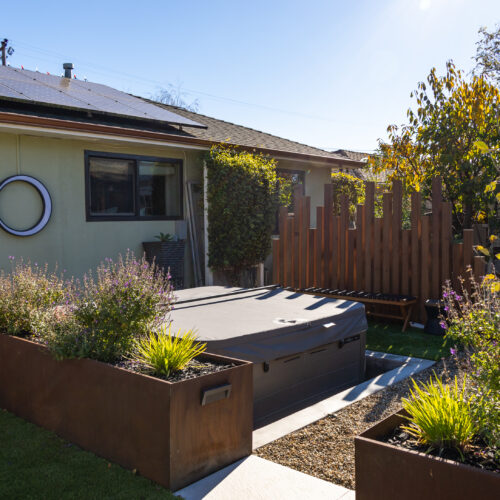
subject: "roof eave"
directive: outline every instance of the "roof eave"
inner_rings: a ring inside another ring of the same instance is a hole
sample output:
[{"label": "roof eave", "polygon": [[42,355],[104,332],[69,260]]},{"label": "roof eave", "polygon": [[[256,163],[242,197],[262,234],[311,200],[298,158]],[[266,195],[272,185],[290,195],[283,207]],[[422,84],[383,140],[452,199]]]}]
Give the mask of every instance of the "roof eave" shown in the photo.
[{"label": "roof eave", "polygon": [[[141,139],[164,140],[169,143],[203,146],[208,149],[214,144],[220,144],[220,142],[192,137],[181,136],[173,134],[99,124],[30,115],[5,112],[0,112],[0,122],[9,124],[66,130],[94,133],[111,136],[117,136]],[[365,163],[347,159],[315,155],[237,144],[232,144],[244,149],[255,150],[276,157],[312,162],[331,167],[342,165],[346,167],[363,167]]]}]

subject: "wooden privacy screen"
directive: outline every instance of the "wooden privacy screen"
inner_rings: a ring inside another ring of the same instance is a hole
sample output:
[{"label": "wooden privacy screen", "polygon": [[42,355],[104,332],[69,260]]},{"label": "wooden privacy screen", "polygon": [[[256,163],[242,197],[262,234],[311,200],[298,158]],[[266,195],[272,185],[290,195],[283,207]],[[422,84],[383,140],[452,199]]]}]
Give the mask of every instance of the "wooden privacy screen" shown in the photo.
[{"label": "wooden privacy screen", "polygon": [[394,181],[392,192],[383,193],[383,218],[375,218],[375,186],[373,182],[366,183],[365,205],[356,205],[355,224],[350,224],[348,196],[340,195],[340,215],[334,215],[332,207],[336,194],[331,183],[324,186],[324,206],[316,207],[316,228],[310,228],[310,197],[303,195],[300,189],[295,190],[295,214],[289,213],[287,207],[281,207],[279,215],[279,239],[273,240],[273,282],[296,288],[320,287],[331,289],[343,289],[379,293],[414,296],[418,298],[418,306],[414,310],[414,320],[425,321],[424,303],[427,298],[439,299],[441,295],[442,286],[447,279],[451,279],[454,287],[458,289],[458,276],[466,276],[466,269],[470,264],[477,278],[484,275],[485,261],[483,257],[473,255],[473,229],[464,230],[462,243],[452,243],[452,204],[442,200],[441,178],[434,178],[432,185],[432,214],[421,216],[422,201],[420,193],[411,193],[411,229],[402,229],[402,203],[403,193],[401,181]]}]

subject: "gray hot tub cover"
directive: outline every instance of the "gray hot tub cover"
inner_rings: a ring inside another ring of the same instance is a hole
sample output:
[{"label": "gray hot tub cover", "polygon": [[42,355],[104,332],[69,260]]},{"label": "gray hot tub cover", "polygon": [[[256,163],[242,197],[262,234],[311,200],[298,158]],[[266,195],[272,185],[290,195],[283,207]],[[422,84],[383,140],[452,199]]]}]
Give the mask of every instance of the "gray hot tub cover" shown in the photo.
[{"label": "gray hot tub cover", "polygon": [[[195,329],[199,341],[206,342],[208,352],[256,362],[264,362],[309,350],[319,346],[348,338],[366,331],[367,327],[364,305],[358,302],[339,300],[287,291],[280,288],[265,290],[249,290],[237,295],[221,297],[220,295],[242,290],[238,288],[216,287],[202,287],[177,291],[177,301],[171,314],[174,331],[181,330]],[[209,296],[206,299],[183,303],[182,302]]]}]

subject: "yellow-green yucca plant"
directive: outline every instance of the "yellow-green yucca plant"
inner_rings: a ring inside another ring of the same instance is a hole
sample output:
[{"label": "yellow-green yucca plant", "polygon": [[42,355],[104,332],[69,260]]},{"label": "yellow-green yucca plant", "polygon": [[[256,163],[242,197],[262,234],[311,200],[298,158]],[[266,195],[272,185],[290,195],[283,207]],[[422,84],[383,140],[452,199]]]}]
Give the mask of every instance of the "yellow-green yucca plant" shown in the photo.
[{"label": "yellow-green yucca plant", "polygon": [[205,351],[206,347],[205,343],[196,342],[196,337],[192,329],[184,333],[179,330],[176,335],[171,333],[172,325],[170,322],[167,331],[167,326],[163,325],[158,333],[153,331],[144,338],[136,340],[132,359],[149,367],[155,375],[159,375],[168,376],[172,373],[184,369],[189,362],[197,356]]},{"label": "yellow-green yucca plant", "polygon": [[435,375],[435,380],[430,380],[420,386],[413,379],[413,389],[410,397],[402,400],[403,407],[409,414],[408,419],[410,423],[402,428],[417,439],[419,443],[428,446],[428,451],[435,450],[453,449],[457,450],[463,460],[465,450],[479,430],[474,420],[472,405],[466,398],[465,391],[465,377],[462,387],[458,386],[457,378],[455,377],[454,384],[446,385]]}]

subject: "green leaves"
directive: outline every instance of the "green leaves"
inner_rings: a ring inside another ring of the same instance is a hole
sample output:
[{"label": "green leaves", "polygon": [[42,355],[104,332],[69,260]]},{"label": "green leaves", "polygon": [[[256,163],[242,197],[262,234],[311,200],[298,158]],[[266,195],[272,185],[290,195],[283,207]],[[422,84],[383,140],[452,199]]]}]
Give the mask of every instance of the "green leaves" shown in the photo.
[{"label": "green leaves", "polygon": [[337,195],[334,200],[333,211],[335,215],[340,215],[340,195],[344,194],[348,196],[350,215],[354,216],[356,209],[356,205],[364,203],[365,195],[365,186],[363,181],[351,175],[340,172],[331,174],[331,182],[334,186],[334,190]]},{"label": "green leaves", "polygon": [[500,166],[500,130],[498,126],[500,114],[500,90],[482,77],[474,76],[467,81],[450,60],[444,76],[438,76],[435,67],[430,72],[426,84],[420,82],[413,94],[416,105],[414,110],[407,111],[408,123],[399,128],[395,126],[388,127],[389,143],[379,142],[379,158],[372,157],[371,165],[380,171],[386,171],[390,180],[402,179],[407,191],[420,190],[430,192],[432,177],[441,176],[444,182],[443,193],[446,199],[452,202],[458,233],[462,227],[470,227],[473,221],[495,219],[495,200],[500,203],[500,193],[495,194],[494,180],[498,177]]},{"label": "green leaves", "polygon": [[181,329],[176,334],[172,335],[171,330],[171,322],[168,328],[164,324],[159,333],[150,332],[148,337],[135,341],[135,349],[131,357],[134,360],[149,367],[155,375],[169,376],[173,372],[184,369],[189,362],[197,356],[205,351],[207,345],[197,342],[194,332],[190,330],[181,335]]},{"label": "green leaves", "polygon": [[280,187],[286,187],[278,181],[276,173],[277,161],[260,154],[254,154],[227,146],[213,146],[207,156],[206,161],[208,172],[208,198],[209,208],[208,212],[209,232],[209,267],[221,270],[230,267],[237,271],[263,261],[270,252],[271,237],[280,198],[285,201],[290,194]]},{"label": "green leaves", "polygon": [[476,249],[484,255],[488,257],[490,256],[489,250],[484,247],[480,245],[478,245],[477,244]]},{"label": "green leaves", "polygon": [[450,448],[458,450],[463,458],[463,452],[479,430],[474,421],[471,403],[465,399],[465,377],[461,388],[459,388],[456,376],[453,385],[444,385],[436,375],[435,379],[419,386],[414,380],[410,398],[402,399],[403,408],[409,413],[409,425],[402,428],[417,438],[419,442],[433,449],[441,450]]},{"label": "green leaves", "polygon": [[485,153],[489,152],[489,147],[484,142],[479,140],[474,143],[475,148],[482,153]]},{"label": "green leaves", "polygon": [[448,282],[444,288],[443,297],[444,309],[448,326],[446,337],[464,347],[467,365],[471,366],[470,374],[472,381],[472,401],[475,413],[482,416],[480,420],[481,433],[496,451],[500,460],[500,280],[493,274],[487,274],[481,284],[477,282],[471,273],[469,282],[461,281],[462,290],[460,295],[451,289]]}]

